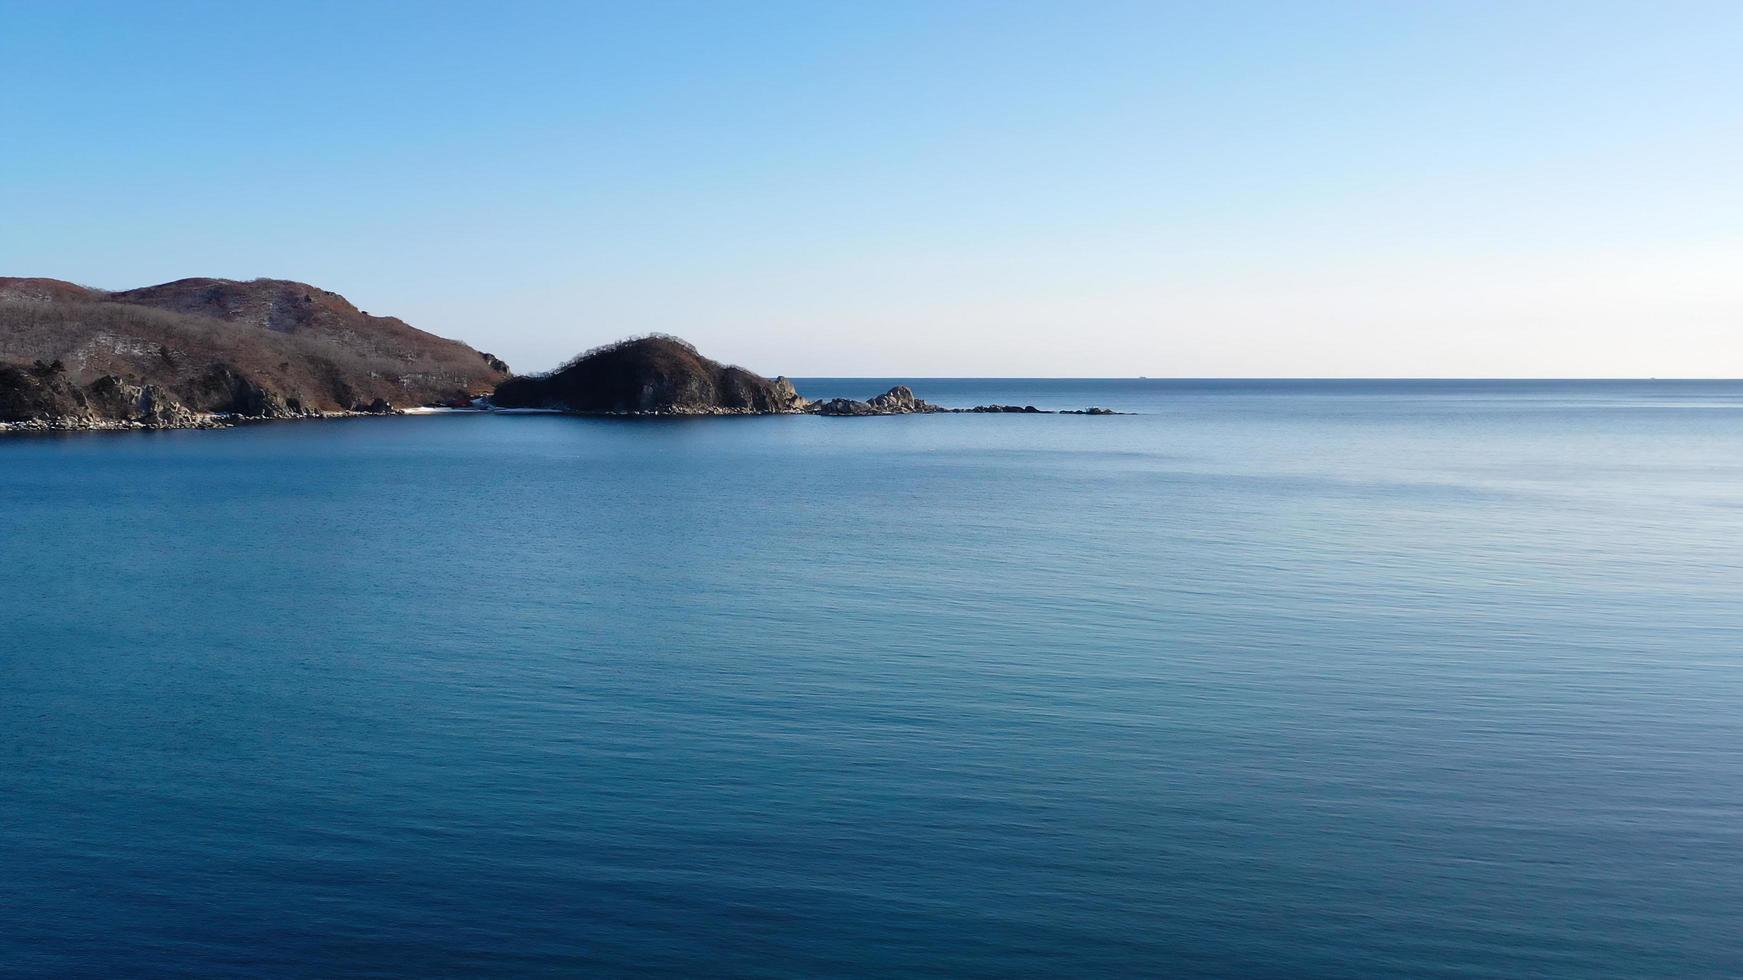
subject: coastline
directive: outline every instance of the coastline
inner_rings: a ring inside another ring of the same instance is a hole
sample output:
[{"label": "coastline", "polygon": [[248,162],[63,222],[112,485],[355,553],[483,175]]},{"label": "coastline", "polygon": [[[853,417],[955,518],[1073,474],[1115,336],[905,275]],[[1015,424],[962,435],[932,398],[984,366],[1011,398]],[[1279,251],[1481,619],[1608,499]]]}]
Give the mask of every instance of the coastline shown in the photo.
[{"label": "coastline", "polygon": [[591,418],[660,419],[759,416],[878,417],[909,415],[1001,414],[1102,416],[1128,414],[1096,406],[1084,409],[1042,409],[1032,405],[981,405],[964,408],[945,407],[918,399],[907,386],[899,386],[865,401],[843,398],[804,400],[779,408],[730,407],[715,405],[672,405],[646,410],[610,411],[578,411],[566,407],[422,406],[371,411],[323,411],[255,416],[219,413],[191,413],[151,421],[84,418],[62,416],[0,422],[0,435],[84,432],[130,432],[168,430],[219,429],[269,422],[400,416],[463,415],[560,415]]},{"label": "coastline", "polygon": [[1009,406],[979,406],[968,408],[930,407],[926,410],[899,412],[876,411],[864,412],[819,410],[819,402],[805,408],[774,411],[711,407],[704,408],[682,407],[650,411],[582,412],[551,408],[500,408],[470,409],[439,407],[419,407],[382,412],[335,411],[289,416],[253,416],[202,414],[184,422],[151,422],[64,418],[35,419],[0,423],[0,435],[57,434],[83,432],[132,432],[224,429],[275,422],[317,421],[402,416],[465,415],[552,415],[582,418],[659,419],[767,416],[864,417],[887,417],[897,415],[1027,414],[1096,416],[1130,414],[1103,409],[1055,410]]},{"label": "coastline", "polygon": [[0,434],[42,434],[84,432],[129,432],[222,429],[263,423],[442,415],[554,415],[601,418],[690,418],[765,415],[797,415],[818,414],[813,411],[801,410],[776,412],[720,408],[677,408],[666,410],[626,412],[578,412],[552,408],[458,408],[422,406],[385,412],[329,411],[287,416],[248,416],[204,413],[184,422],[150,422],[68,418],[49,418],[0,423]]},{"label": "coastline", "polygon": [[431,409],[412,412],[398,411],[387,413],[344,411],[322,412],[290,416],[246,416],[206,413],[195,415],[187,422],[142,422],[135,420],[113,420],[62,418],[34,419],[12,422],[0,422],[0,434],[50,434],[84,432],[128,432],[225,429],[248,425],[276,422],[336,420],[340,419],[382,417],[398,414],[424,414],[448,410]]}]

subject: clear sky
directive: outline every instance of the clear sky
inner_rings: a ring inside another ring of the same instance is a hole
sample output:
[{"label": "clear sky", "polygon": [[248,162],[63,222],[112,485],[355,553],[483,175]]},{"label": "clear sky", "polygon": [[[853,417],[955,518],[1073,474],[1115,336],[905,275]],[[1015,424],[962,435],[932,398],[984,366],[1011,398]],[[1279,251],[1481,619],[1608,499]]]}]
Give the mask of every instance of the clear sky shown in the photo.
[{"label": "clear sky", "polygon": [[0,274],[51,276],[114,289],[197,275],[307,280],[535,371],[599,342],[649,330],[678,333],[714,355],[770,374],[1116,376],[1743,376],[1743,3],[1473,2],[851,2],[145,3],[0,0]]}]

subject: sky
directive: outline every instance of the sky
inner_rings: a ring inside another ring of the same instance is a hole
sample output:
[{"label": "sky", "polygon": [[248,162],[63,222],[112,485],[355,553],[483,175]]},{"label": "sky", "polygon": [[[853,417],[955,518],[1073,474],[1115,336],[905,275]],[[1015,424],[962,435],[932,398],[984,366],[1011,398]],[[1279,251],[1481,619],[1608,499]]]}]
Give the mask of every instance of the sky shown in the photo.
[{"label": "sky", "polygon": [[38,275],[115,290],[191,276],[300,279],[538,371],[603,341],[654,331],[678,334],[720,359],[789,376],[1514,377],[1743,377],[1743,2],[1218,2],[810,0],[806,2],[177,3],[0,0],[0,275]]}]

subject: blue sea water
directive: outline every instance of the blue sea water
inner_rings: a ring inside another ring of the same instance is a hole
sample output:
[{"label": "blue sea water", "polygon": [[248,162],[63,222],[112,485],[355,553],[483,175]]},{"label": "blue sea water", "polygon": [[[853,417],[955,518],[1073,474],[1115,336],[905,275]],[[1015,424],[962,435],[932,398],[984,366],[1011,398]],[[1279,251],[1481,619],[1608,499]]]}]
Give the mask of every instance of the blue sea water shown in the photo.
[{"label": "blue sea water", "polygon": [[[0,438],[0,974],[8,976],[764,976],[1719,977],[1743,975],[1743,383],[990,381],[916,380],[919,395],[946,404],[1104,405],[1137,415],[621,420],[466,415],[276,424],[222,431]],[[805,394],[868,396],[895,380],[811,379]]]}]

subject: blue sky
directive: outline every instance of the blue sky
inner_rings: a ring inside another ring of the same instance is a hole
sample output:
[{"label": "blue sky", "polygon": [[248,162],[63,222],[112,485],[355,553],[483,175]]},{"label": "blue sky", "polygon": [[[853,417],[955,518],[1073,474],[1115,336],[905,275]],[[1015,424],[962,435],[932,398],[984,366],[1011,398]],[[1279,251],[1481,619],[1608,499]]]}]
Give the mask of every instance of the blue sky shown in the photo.
[{"label": "blue sky", "polygon": [[94,3],[0,0],[0,274],[45,275],[116,289],[193,275],[304,279],[535,370],[617,336],[660,329],[765,373],[886,375],[1417,376],[1743,376],[1743,3],[856,3]]}]

